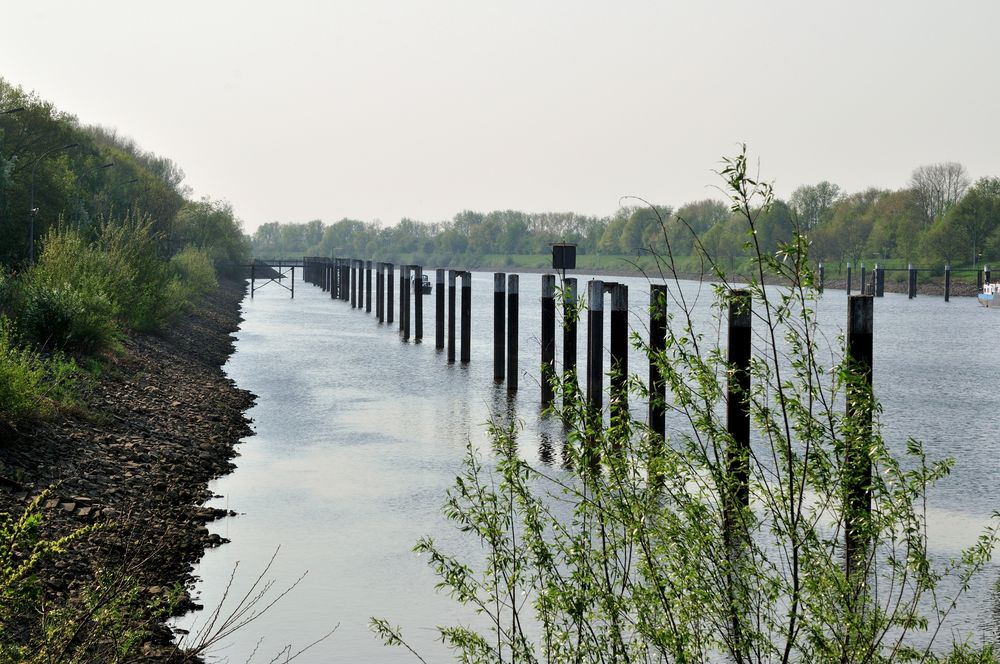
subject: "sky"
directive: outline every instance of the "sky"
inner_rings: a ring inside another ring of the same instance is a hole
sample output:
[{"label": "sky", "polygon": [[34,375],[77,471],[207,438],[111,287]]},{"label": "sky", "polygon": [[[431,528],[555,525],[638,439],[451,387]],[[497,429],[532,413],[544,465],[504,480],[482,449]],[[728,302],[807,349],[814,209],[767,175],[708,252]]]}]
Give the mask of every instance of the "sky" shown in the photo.
[{"label": "sky", "polygon": [[109,126],[182,167],[193,196],[229,201],[249,232],[264,223],[352,218],[392,225],[403,217],[429,222],[446,221],[462,210],[568,211],[608,216],[633,196],[673,206],[708,197],[720,198],[718,168],[745,143],[760,174],[785,199],[800,185],[830,180],[849,193],[870,187],[903,188],[915,167],[945,161],[961,162],[973,178],[999,175],[1000,61],[1000,3],[993,0],[738,1],[396,0],[176,0],[156,3],[116,0],[1,0],[0,77],[37,93],[85,123]]}]

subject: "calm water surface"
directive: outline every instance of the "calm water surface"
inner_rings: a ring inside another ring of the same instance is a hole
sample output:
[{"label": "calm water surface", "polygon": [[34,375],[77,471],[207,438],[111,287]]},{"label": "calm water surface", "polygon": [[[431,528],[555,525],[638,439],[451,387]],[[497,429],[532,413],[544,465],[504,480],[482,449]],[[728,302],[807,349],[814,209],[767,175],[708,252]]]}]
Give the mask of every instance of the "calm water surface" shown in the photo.
[{"label": "calm water surface", "polygon": [[[240,445],[236,472],[213,483],[217,505],[241,513],[211,526],[232,543],[208,552],[198,568],[200,601],[210,608],[220,601],[235,564],[239,563],[229,598],[242,595],[280,546],[269,577],[283,588],[307,571],[304,581],[265,615],[214,650],[216,661],[244,662],[262,637],[256,660],[265,662],[286,643],[296,651],[339,624],[336,633],[301,659],[310,662],[415,662],[403,650],[386,648],[367,630],[368,617],[376,614],[402,626],[406,635],[430,661],[450,661],[450,654],[435,639],[434,626],[475,620],[433,589],[437,579],[410,548],[424,534],[472,560],[481,554],[478,545],[457,535],[439,513],[443,497],[459,471],[466,445],[488,446],[484,424],[497,412],[515,415],[525,427],[520,439],[523,455],[536,462],[558,461],[558,426],[539,417],[538,390],[540,275],[521,275],[520,390],[513,399],[492,382],[492,274],[474,273],[472,363],[447,365],[443,352],[434,350],[433,297],[426,297],[424,343],[401,343],[397,324],[386,325],[311,286],[298,283],[294,300],[273,284],[243,302],[244,323],[237,334],[236,351],[224,369],[239,386],[259,396],[250,413],[256,434]],[[947,556],[970,544],[990,513],[1000,506],[1000,459],[996,413],[1000,412],[1000,354],[990,350],[1000,330],[1000,311],[982,309],[972,300],[888,295],[876,301],[874,381],[885,410],[882,422],[891,445],[902,448],[908,435],[923,440],[931,457],[956,456],[955,471],[932,493],[931,522],[934,551]],[[952,624],[975,638],[989,638],[995,622],[992,594],[980,587]],[[847,317],[844,292],[827,292],[818,306],[831,345]],[[634,328],[642,330],[648,288],[644,279],[621,279],[630,286]],[[711,290],[688,284],[685,293],[708,305]],[[997,574],[993,568],[983,577],[983,587],[992,586]],[[646,375],[641,358],[634,356],[630,368]],[[182,621],[184,628],[205,619],[197,614]],[[584,328],[580,325],[580,359],[585,359]],[[557,330],[557,361],[561,361],[561,330]]]}]

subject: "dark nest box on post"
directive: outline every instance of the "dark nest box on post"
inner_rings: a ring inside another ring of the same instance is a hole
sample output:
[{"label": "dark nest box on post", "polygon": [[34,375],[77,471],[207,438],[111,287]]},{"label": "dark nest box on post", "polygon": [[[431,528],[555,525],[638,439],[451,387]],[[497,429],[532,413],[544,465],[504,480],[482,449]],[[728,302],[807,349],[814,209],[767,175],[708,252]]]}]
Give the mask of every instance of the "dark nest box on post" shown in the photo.
[{"label": "dark nest box on post", "polygon": [[576,245],[569,243],[554,243],[552,246],[552,268],[558,270],[562,271],[563,281],[565,277],[566,270],[572,270],[576,268]]}]

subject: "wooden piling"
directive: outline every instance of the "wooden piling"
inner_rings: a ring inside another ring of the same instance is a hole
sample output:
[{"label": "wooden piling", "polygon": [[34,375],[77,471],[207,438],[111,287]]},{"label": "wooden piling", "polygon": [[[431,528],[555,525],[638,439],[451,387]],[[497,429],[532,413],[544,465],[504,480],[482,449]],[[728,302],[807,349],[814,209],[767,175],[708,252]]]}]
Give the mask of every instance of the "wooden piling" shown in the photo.
[{"label": "wooden piling", "polygon": [[505,340],[506,324],[505,315],[506,293],[506,273],[496,272],[494,276],[494,327],[493,344],[494,382],[504,382],[506,365],[505,350],[506,345]]},{"label": "wooden piling", "polygon": [[365,260],[365,310],[367,314],[372,312],[372,260]]},{"label": "wooden piling", "polygon": [[847,354],[851,376],[847,389],[848,440],[845,455],[845,563],[848,577],[857,576],[856,583],[863,583],[865,570],[867,542],[865,523],[871,518],[871,484],[872,470],[869,452],[873,417],[872,382],[873,354],[873,299],[868,296],[849,297],[848,307]]},{"label": "wooden piling", "polygon": [[885,268],[881,265],[876,265],[875,280],[875,297],[884,297],[885,283]]},{"label": "wooden piling", "polygon": [[824,289],[825,285],[825,267],[823,263],[819,263],[818,270],[819,283],[818,288],[819,292],[822,293]]},{"label": "wooden piling", "polygon": [[628,411],[627,378],[628,374],[628,287],[624,284],[616,283],[611,288],[610,335],[610,401],[612,416],[620,418],[626,416]]},{"label": "wooden piling", "polygon": [[402,331],[402,337],[404,341],[409,341],[411,332],[411,289],[410,291],[411,272],[412,266],[406,265],[401,267],[401,289],[400,294],[401,306],[400,315]]},{"label": "wooden piling", "polygon": [[552,402],[554,397],[553,382],[555,371],[555,275],[551,274],[542,275],[541,313],[541,407],[548,407]]},{"label": "wooden piling", "polygon": [[436,305],[435,310],[435,348],[440,350],[445,348],[445,270],[442,268],[437,268],[435,274],[435,301]]},{"label": "wooden piling", "polygon": [[847,295],[850,295],[852,290],[852,267],[849,262],[847,265],[847,270],[846,291]]},{"label": "wooden piling", "polygon": [[588,308],[587,331],[587,401],[592,410],[599,412],[603,405],[603,311],[604,285],[602,281],[592,279],[588,284],[588,291],[587,304]]},{"label": "wooden piling", "polygon": [[519,305],[519,275],[513,274],[508,276],[507,301],[507,392],[516,392],[518,388],[518,327]]},{"label": "wooden piling", "polygon": [[472,306],[471,283],[471,272],[464,271],[461,273],[462,285],[461,318],[461,353],[460,358],[462,363],[466,363],[470,362],[471,354],[471,313]]},{"label": "wooden piling", "polygon": [[290,289],[291,299],[294,299],[295,287],[295,267],[291,265],[290,271],[291,279]]},{"label": "wooden piling", "polygon": [[862,294],[866,294],[867,290],[866,273],[866,268],[863,262],[860,266],[860,277],[859,292]]},{"label": "wooden piling", "polygon": [[391,325],[393,323],[394,307],[394,264],[388,262],[386,265],[387,274],[386,279],[386,286],[387,290],[385,307],[386,323]]},{"label": "wooden piling", "polygon": [[574,390],[577,384],[576,372],[577,368],[577,278],[566,278],[564,282],[563,303],[563,389],[567,392]]},{"label": "wooden piling", "polygon": [[946,265],[944,269],[944,302],[950,302],[951,278],[951,265]]},{"label": "wooden piling", "polygon": [[454,270],[448,270],[448,318],[447,341],[447,362],[454,363],[456,359],[456,284],[457,272]]},{"label": "wooden piling", "polygon": [[250,267],[251,295],[252,300],[254,296],[255,286],[255,259],[252,259]]},{"label": "wooden piling", "polygon": [[350,302],[352,309],[357,307],[357,264],[356,259],[350,259],[350,285],[349,283],[350,291]]},{"label": "wooden piling", "polygon": [[912,264],[908,264],[908,286],[907,291],[908,295],[908,299],[913,299],[916,295],[916,273],[914,268]]},{"label": "wooden piling", "polygon": [[[750,369],[752,342],[751,331],[751,297],[749,291],[736,290],[729,293],[728,351],[729,375],[727,389],[727,430],[732,439],[732,445],[727,451],[727,465],[733,488],[731,510],[749,507],[750,410],[750,394],[751,380]],[[730,513],[728,521],[732,528],[735,520]]]},{"label": "wooden piling", "polygon": [[414,339],[415,343],[421,343],[423,336],[423,283],[422,279],[423,273],[423,266],[413,265],[413,293]]},{"label": "wooden piling", "polygon": [[657,362],[666,346],[667,298],[667,286],[663,284],[652,284],[650,293],[649,352],[649,378],[648,387],[649,391],[648,414],[650,429],[661,439],[665,439],[666,399],[666,382]]}]

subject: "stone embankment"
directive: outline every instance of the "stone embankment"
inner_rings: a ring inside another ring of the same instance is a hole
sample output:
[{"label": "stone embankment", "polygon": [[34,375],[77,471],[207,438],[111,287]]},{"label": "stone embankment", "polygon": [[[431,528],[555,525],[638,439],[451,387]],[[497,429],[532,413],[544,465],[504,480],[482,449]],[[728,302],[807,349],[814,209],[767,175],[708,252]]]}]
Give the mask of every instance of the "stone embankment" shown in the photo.
[{"label": "stone embankment", "polygon": [[[202,506],[211,496],[207,482],[232,470],[235,443],[252,432],[244,415],[254,398],[225,377],[221,367],[233,350],[231,333],[240,325],[239,304],[244,292],[242,282],[223,284],[188,315],[157,335],[134,334],[124,341],[124,351],[109,358],[100,377],[87,387],[77,406],[48,421],[19,425],[16,430],[0,430],[0,512],[19,513],[36,494],[51,486],[51,496],[42,507],[46,537],[64,535],[90,523],[105,523],[104,527],[71,545],[70,551],[47,562],[40,576],[49,596],[58,604],[100,574],[137,579],[143,604],[192,579],[192,568],[207,548],[223,542],[217,535],[210,535],[204,524],[226,513]],[[142,647],[149,661],[173,659],[169,630],[159,621],[153,638]],[[177,610],[191,609],[193,603],[182,593]]]}]

